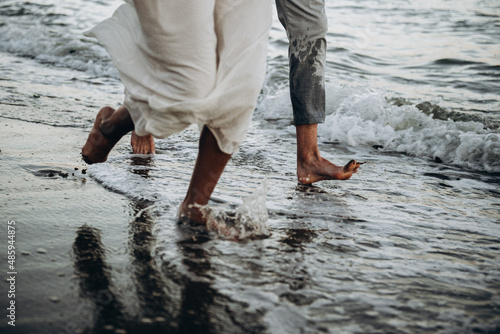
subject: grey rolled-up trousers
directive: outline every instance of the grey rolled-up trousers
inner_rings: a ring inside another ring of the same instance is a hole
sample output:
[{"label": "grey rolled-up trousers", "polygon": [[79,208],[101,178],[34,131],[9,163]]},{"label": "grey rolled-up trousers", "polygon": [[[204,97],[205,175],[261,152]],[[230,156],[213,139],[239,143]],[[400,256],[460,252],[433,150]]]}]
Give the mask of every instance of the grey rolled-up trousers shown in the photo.
[{"label": "grey rolled-up trousers", "polygon": [[294,125],[322,123],[325,118],[325,87],[324,83],[326,55],[326,35],[328,27],[324,0],[275,0],[279,19],[286,31],[289,42],[289,67],[290,95],[293,109]]}]

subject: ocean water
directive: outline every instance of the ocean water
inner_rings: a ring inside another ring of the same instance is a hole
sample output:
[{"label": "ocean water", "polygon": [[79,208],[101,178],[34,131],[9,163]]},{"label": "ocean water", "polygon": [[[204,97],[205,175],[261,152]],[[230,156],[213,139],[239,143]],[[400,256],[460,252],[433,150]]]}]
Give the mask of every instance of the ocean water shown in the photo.
[{"label": "ocean water", "polygon": [[[157,141],[156,156],[133,155],[124,149],[113,153],[107,163],[89,166],[88,173],[108,190],[125,196],[134,210],[124,229],[131,228],[126,253],[135,254],[130,261],[132,279],[117,278],[115,285],[134,288],[116,291],[121,307],[106,313],[96,306],[96,320],[83,325],[83,332],[103,332],[117,328],[131,328],[137,317],[171,332],[242,333],[496,333],[500,331],[500,3],[494,0],[432,1],[338,1],[326,1],[329,21],[327,67],[327,119],[319,128],[319,147],[325,158],[339,164],[355,159],[366,163],[352,179],[344,182],[328,181],[312,186],[297,185],[295,173],[295,140],[288,95],[286,35],[275,17],[270,39],[267,75],[247,138],[230,162],[217,187],[210,205],[216,226],[209,235],[176,225],[176,211],[185,194],[197,151],[198,131],[196,125],[170,138]],[[104,48],[81,33],[112,14],[121,1],[37,1],[0,1],[0,116],[53,126],[89,130],[99,107],[121,103],[123,88]],[[106,230],[96,222],[94,227],[81,227],[73,248],[77,272],[92,272],[80,258],[91,239],[95,254],[114,253],[95,236],[95,228]],[[82,291],[81,299],[90,298],[91,291]],[[149,227],[147,231],[138,231],[142,223]]]}]

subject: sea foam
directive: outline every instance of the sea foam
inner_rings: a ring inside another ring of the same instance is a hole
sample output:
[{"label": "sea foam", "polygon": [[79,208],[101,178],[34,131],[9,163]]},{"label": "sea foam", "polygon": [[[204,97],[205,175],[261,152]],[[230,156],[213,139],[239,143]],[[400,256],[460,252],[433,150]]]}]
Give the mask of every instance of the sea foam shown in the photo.
[{"label": "sea foam", "polygon": [[40,18],[36,17],[30,24],[10,24],[0,25],[0,51],[6,52],[25,57],[29,57],[41,63],[47,63],[80,71],[88,72],[88,74],[100,77],[104,76],[109,77],[118,78],[118,73],[112,64],[109,56],[103,47],[91,38],[87,38],[83,36],[83,32],[68,31],[38,22]]},{"label": "sea foam", "polygon": [[[427,115],[413,105],[404,105],[400,106],[393,104],[389,98],[391,92],[365,87],[345,87],[331,83],[327,85],[327,114],[325,122],[319,125],[318,132],[320,141],[330,141],[354,147],[361,146],[378,146],[382,151],[404,153],[419,157],[440,160],[446,163],[481,171],[500,172],[500,136],[497,131],[484,128],[484,124],[476,121],[459,121],[434,119],[432,115]],[[291,106],[287,88],[263,99],[258,108],[259,112],[263,113],[264,118],[277,124],[289,124]]]}]

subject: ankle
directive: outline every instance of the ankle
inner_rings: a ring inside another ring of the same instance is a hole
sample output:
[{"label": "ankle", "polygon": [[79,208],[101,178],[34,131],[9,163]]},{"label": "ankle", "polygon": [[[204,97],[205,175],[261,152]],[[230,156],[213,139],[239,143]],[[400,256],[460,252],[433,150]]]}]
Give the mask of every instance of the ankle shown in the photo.
[{"label": "ankle", "polygon": [[102,120],[101,125],[100,123],[99,129],[105,138],[109,140],[116,141],[123,137],[126,134],[134,129],[133,123],[126,120],[123,122],[119,122],[113,114],[110,118]]},{"label": "ankle", "polygon": [[99,129],[102,134],[106,139],[111,140],[115,140],[116,134],[116,127],[109,119],[107,120],[103,120],[99,126]]},{"label": "ankle", "polygon": [[321,156],[319,151],[316,147],[316,149],[306,150],[299,150],[297,153],[297,163],[300,165],[307,165],[316,164],[320,159],[321,161]]}]

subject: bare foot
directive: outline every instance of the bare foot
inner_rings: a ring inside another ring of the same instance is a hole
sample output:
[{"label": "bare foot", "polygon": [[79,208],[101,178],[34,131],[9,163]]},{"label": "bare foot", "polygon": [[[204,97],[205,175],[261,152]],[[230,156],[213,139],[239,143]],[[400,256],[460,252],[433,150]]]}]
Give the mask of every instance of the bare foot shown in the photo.
[{"label": "bare foot", "polygon": [[127,110],[122,107],[116,110],[110,107],[103,107],[98,113],[92,129],[84,146],[83,146],[81,154],[84,161],[89,164],[97,163],[106,161],[109,153],[122,136],[133,129],[133,123]]},{"label": "bare foot", "polygon": [[311,184],[318,181],[327,180],[347,180],[356,172],[362,163],[352,160],[344,166],[337,166],[325,159],[321,157],[317,144],[317,124],[296,125],[297,141],[297,175],[299,183],[304,184]]},{"label": "bare foot", "polygon": [[118,140],[111,140],[106,137],[101,130],[101,126],[103,121],[110,118],[116,109],[109,107],[103,107],[99,112],[96,117],[93,127],[82,150],[81,154],[84,161],[89,164],[102,162],[106,161],[109,153],[114,146]]},{"label": "bare foot", "polygon": [[206,232],[215,234],[228,240],[239,241],[241,237],[241,230],[235,227],[233,222],[229,222],[226,220],[217,219],[213,214],[207,205],[201,206],[203,205],[193,204],[189,205],[184,202],[180,205],[178,220],[181,224],[196,228],[204,227]]},{"label": "bare foot", "polygon": [[208,212],[204,209],[207,207],[195,204],[188,204],[184,201],[180,206],[179,210],[178,219],[181,221],[187,220],[191,223],[205,225],[207,221]]},{"label": "bare foot", "polygon": [[310,159],[307,161],[298,161],[297,168],[297,175],[299,183],[304,184],[311,184],[315,182],[326,180],[346,180],[350,178],[352,174],[357,172],[362,163],[352,160],[348,162],[345,166],[337,166],[320,156],[317,158]]},{"label": "bare foot", "polygon": [[133,130],[131,137],[131,143],[134,155],[135,154],[154,154],[155,150],[155,144],[152,135],[140,136],[138,136]]}]

